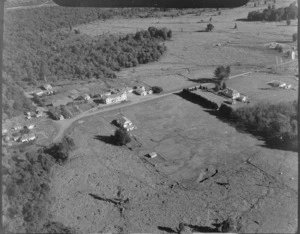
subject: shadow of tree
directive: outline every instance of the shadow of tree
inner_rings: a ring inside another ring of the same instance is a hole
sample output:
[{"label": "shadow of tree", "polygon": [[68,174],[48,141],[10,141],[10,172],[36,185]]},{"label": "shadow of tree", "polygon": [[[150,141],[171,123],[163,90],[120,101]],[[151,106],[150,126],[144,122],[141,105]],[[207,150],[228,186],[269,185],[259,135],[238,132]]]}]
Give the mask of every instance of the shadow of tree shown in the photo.
[{"label": "shadow of tree", "polygon": [[250,21],[246,18],[238,18],[240,19],[236,19],[236,21]]},{"label": "shadow of tree", "polygon": [[218,81],[214,78],[205,78],[193,79],[189,78],[188,80],[193,82],[200,83],[215,83]]},{"label": "shadow of tree", "polygon": [[178,232],[168,227],[166,227],[158,226],[158,229],[162,231],[164,231],[170,233],[176,233]]},{"label": "shadow of tree", "polygon": [[205,30],[198,30],[194,32],[201,32],[199,33],[204,32],[208,32]]},{"label": "shadow of tree", "polygon": [[218,226],[214,228],[213,228],[206,226],[189,225],[188,225],[186,226],[190,227],[193,231],[194,232],[210,233],[219,233],[220,231],[218,230]]},{"label": "shadow of tree", "polygon": [[93,138],[95,139],[103,142],[107,144],[116,145],[112,135],[110,136],[105,136],[97,135]]}]

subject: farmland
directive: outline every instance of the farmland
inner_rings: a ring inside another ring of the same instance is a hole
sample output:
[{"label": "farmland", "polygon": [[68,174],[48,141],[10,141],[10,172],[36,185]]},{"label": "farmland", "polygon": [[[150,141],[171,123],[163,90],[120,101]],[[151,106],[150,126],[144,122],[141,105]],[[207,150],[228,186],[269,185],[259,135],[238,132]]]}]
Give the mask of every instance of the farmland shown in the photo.
[{"label": "farmland", "polygon": [[[172,39],[158,42],[166,49],[160,60],[114,71],[115,79],[107,78],[83,80],[59,80],[53,85],[59,94],[45,97],[50,103],[72,100],[72,95],[100,93],[111,89],[138,86],[152,87],[157,86],[164,88],[162,93],[142,96],[129,92],[127,101],[109,105],[97,103],[93,98],[88,102],[82,101],[75,105],[66,105],[74,118],[57,121],[47,120],[39,122],[36,129],[40,144],[45,145],[61,140],[64,135],[73,139],[76,147],[64,165],[53,164],[50,187],[52,201],[49,210],[51,221],[61,223],[74,229],[74,233],[175,233],[181,221],[197,232],[219,232],[218,225],[231,217],[238,225],[238,233],[295,233],[297,228],[298,170],[298,156],[296,152],[270,147],[264,140],[236,127],[230,121],[219,117],[216,110],[207,109],[195,102],[185,99],[179,92],[184,88],[199,85],[211,85],[215,68],[219,65],[231,66],[231,74],[225,85],[249,97],[250,103],[239,102],[236,107],[250,106],[263,102],[275,104],[297,100],[298,86],[298,72],[297,59],[293,61],[282,53],[268,47],[270,43],[279,43],[286,51],[296,46],[291,35],[297,31],[297,20],[292,20],[288,27],[285,22],[248,22],[244,20],[251,10],[265,9],[266,5],[255,7],[250,2],[247,6],[234,9],[222,9],[220,14],[214,10],[201,11],[191,10],[190,14],[175,14],[178,10],[173,9],[155,17],[142,17],[114,18],[74,26],[83,37],[93,38],[112,35],[115,39],[151,27],[172,29]],[[129,132],[132,142],[123,146],[116,146],[110,139],[117,127],[110,123],[121,115],[128,117],[137,128]],[[266,84],[273,80],[279,80],[291,85],[292,89],[275,89]],[[159,156],[153,160],[144,156],[155,151]],[[205,31],[207,23],[213,23],[214,29],[210,32]],[[291,1],[276,2],[276,6],[287,6]],[[276,66],[276,59],[282,59],[284,64]],[[225,99],[215,95],[216,99]],[[234,29],[235,22],[238,27]]]}]

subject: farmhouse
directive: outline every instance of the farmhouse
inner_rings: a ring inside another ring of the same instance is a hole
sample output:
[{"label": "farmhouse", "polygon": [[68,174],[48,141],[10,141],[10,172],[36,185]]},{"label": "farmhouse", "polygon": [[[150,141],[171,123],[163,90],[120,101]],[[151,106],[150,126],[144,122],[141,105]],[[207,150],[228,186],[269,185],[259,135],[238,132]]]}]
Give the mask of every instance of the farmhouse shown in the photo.
[{"label": "farmhouse", "polygon": [[116,94],[107,96],[103,96],[101,100],[102,100],[102,102],[106,104],[117,103],[122,101],[127,100],[127,96],[126,93],[118,93],[120,94]]},{"label": "farmhouse", "polygon": [[224,96],[234,99],[238,98],[240,95],[237,91],[229,88],[222,90],[221,92]]},{"label": "farmhouse", "polygon": [[19,135],[15,135],[17,136],[13,136],[12,139],[16,142],[22,137]]},{"label": "farmhouse", "polygon": [[131,120],[130,120],[126,117],[125,116],[121,116],[118,120],[117,118],[117,125],[127,130],[127,131],[135,129],[134,128],[134,126]]},{"label": "farmhouse", "polygon": [[36,126],[34,124],[30,124],[24,127],[28,129],[32,129]]},{"label": "farmhouse", "polygon": [[135,89],[135,93],[137,93],[139,95],[143,96],[147,95],[147,93],[144,86],[140,86],[142,87],[138,87]]},{"label": "farmhouse", "polygon": [[52,87],[50,84],[45,84],[42,86],[45,90],[50,91],[51,89],[51,92],[53,88]]},{"label": "farmhouse", "polygon": [[45,93],[43,92],[45,91],[39,90],[33,93],[33,94],[37,96],[41,96]]},{"label": "farmhouse", "polygon": [[28,142],[33,140],[37,138],[36,137],[34,134],[26,134],[22,136],[20,140],[22,142]]},{"label": "farmhouse", "polygon": [[21,125],[15,125],[14,127],[13,125],[13,130],[19,130],[23,128]]},{"label": "farmhouse", "polygon": [[267,83],[267,85],[268,85],[275,88],[285,88],[286,87],[286,83],[282,82],[283,81],[274,80],[272,81]]}]

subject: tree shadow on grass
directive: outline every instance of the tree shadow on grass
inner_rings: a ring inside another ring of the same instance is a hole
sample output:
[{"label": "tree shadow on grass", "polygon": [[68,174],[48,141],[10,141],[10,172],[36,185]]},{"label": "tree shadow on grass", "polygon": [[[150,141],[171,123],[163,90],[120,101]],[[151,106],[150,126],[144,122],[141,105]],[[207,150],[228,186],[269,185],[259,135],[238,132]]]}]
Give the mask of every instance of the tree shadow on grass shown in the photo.
[{"label": "tree shadow on grass", "polygon": [[236,19],[236,21],[241,21],[246,22],[250,21],[246,18],[238,18],[240,19]]},{"label": "tree shadow on grass", "polygon": [[198,30],[194,32],[201,32],[199,33],[204,32],[208,32],[205,30]]},{"label": "tree shadow on grass", "polygon": [[202,226],[190,225],[186,225],[189,226],[193,231],[194,232],[210,233],[216,233],[220,232],[216,226],[216,228],[212,228],[207,226]]},{"label": "tree shadow on grass", "polygon": [[178,233],[178,232],[168,227],[166,227],[158,226],[158,229],[162,231],[164,231],[170,233]]},{"label": "tree shadow on grass", "polygon": [[110,136],[105,136],[97,135],[93,138],[95,139],[103,142],[107,144],[116,145],[112,135]]},{"label": "tree shadow on grass", "polygon": [[216,79],[212,78],[205,78],[191,79],[189,78],[188,80],[193,82],[200,83],[216,83]]},{"label": "tree shadow on grass", "polygon": [[284,41],[276,41],[276,43],[283,43],[281,44],[288,43],[292,43],[294,41],[290,40],[286,40]]}]

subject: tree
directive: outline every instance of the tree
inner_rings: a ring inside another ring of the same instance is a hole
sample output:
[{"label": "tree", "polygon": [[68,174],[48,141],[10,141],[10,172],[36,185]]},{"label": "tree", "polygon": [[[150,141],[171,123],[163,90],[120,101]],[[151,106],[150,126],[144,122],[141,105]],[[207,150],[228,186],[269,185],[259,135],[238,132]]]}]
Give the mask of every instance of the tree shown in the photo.
[{"label": "tree", "polygon": [[228,79],[231,71],[230,66],[224,67],[226,66],[220,65],[222,66],[218,66],[215,70],[214,73],[215,77],[219,79],[220,80]]},{"label": "tree", "polygon": [[206,30],[208,32],[212,31],[214,28],[215,27],[211,24],[208,24]]},{"label": "tree", "polygon": [[296,33],[295,32],[292,36],[292,38],[293,42],[297,41],[297,38],[298,34]]},{"label": "tree", "polygon": [[153,93],[161,93],[163,90],[163,88],[158,86],[153,86],[152,89]]},{"label": "tree", "polygon": [[286,22],[288,26],[291,24],[291,20],[289,19],[287,19]]},{"label": "tree", "polygon": [[114,143],[117,145],[121,145],[119,146],[125,145],[131,141],[131,139],[129,135],[126,130],[121,129],[117,129],[115,132],[114,136],[113,137]]}]

